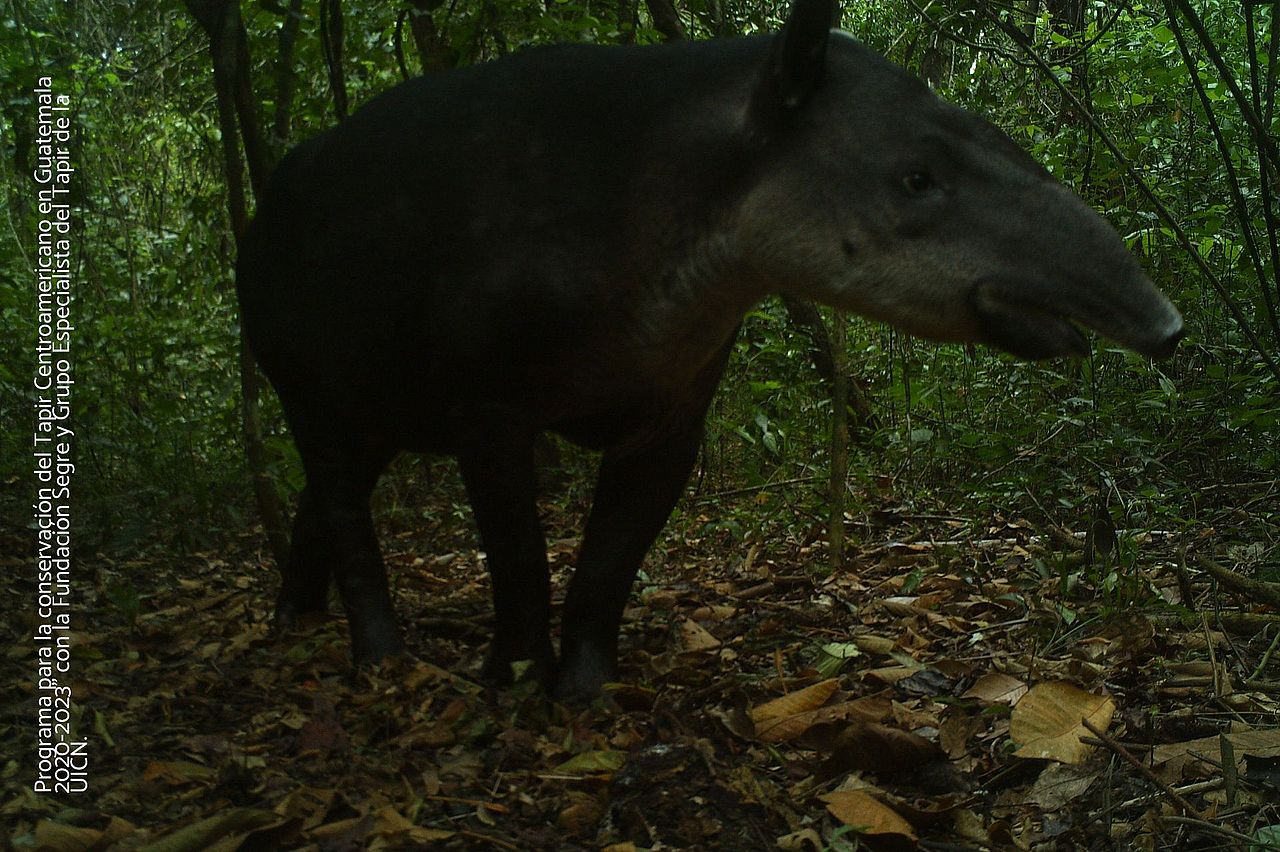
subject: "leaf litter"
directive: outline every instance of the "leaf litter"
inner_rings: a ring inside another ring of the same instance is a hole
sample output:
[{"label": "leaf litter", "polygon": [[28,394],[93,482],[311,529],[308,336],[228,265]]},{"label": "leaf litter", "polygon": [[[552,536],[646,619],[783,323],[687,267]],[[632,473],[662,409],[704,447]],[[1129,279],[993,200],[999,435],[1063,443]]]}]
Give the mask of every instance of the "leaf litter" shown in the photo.
[{"label": "leaf litter", "polygon": [[[77,735],[91,742],[91,793],[74,798],[39,797],[30,791],[35,697],[26,620],[6,624],[3,804],[8,846],[17,849],[699,849],[1265,849],[1279,833],[1280,741],[1275,688],[1263,678],[1276,623],[1244,633],[1225,629],[1234,610],[1270,618],[1268,606],[1234,598],[1182,563],[1172,537],[1135,537],[1123,589],[1079,561],[1072,536],[1011,520],[969,525],[940,515],[903,522],[887,511],[838,572],[828,572],[822,543],[790,540],[742,545],[685,519],[655,547],[624,620],[620,682],[589,707],[554,704],[531,682],[496,692],[475,679],[492,620],[483,560],[463,522],[439,521],[426,530],[383,531],[386,554],[411,655],[353,674],[342,617],[313,618],[289,636],[273,637],[267,621],[276,580],[255,539],[248,534],[215,553],[95,562],[74,637]],[[549,508],[546,518],[559,607],[577,544],[570,515]],[[8,571],[0,585],[9,612],[21,612],[32,591],[20,571]],[[5,564],[24,565],[21,539],[2,538]]]}]

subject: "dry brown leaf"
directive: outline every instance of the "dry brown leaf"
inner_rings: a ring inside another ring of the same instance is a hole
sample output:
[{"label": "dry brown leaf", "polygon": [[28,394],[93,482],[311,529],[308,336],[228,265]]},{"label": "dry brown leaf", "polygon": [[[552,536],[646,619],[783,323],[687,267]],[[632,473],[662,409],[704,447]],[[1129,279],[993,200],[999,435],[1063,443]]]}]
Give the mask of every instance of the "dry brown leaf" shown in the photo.
[{"label": "dry brown leaf", "polygon": [[922,702],[915,700],[905,703],[895,701],[891,703],[891,713],[890,718],[897,727],[910,731],[922,728],[936,728],[942,723],[936,712],[942,708],[931,702]]},{"label": "dry brown leaf", "polygon": [[950,821],[959,804],[970,799],[968,795],[953,793],[901,801],[895,801],[895,810],[917,829],[936,826]]},{"label": "dry brown leaf", "polygon": [[355,816],[329,822],[316,827],[307,833],[308,838],[314,841],[325,841],[332,842],[358,828],[364,817],[360,816]]},{"label": "dry brown leaf", "polygon": [[211,780],[216,777],[216,771],[208,766],[187,761],[152,761],[143,772],[143,778],[149,781],[162,780],[171,785],[175,786],[200,783]]},{"label": "dry brown leaf", "polygon": [[35,831],[36,848],[50,852],[78,852],[96,847],[103,836],[103,831],[94,828],[73,826],[48,820],[42,820],[37,823]]},{"label": "dry brown leaf", "polygon": [[954,759],[967,755],[969,739],[985,728],[985,722],[979,716],[968,716],[958,713],[945,718],[939,727],[938,742],[950,758]]},{"label": "dry brown leaf", "polygon": [[327,713],[308,720],[298,732],[295,747],[299,753],[316,752],[327,755],[331,752],[345,750],[349,742],[349,736],[331,709]]},{"label": "dry brown leaf", "polygon": [[697,652],[711,650],[720,647],[721,641],[690,618],[684,618],[680,624],[682,649],[687,652]]},{"label": "dry brown leaf", "polygon": [[991,846],[991,838],[987,830],[986,820],[970,809],[960,809],[952,812],[952,830],[958,836],[986,847]]},{"label": "dry brown leaf", "polygon": [[893,685],[900,681],[917,673],[921,669],[917,667],[899,666],[886,667],[868,670],[864,674],[864,679],[873,679],[889,685]]},{"label": "dry brown leaf", "polygon": [[750,713],[752,721],[758,726],[779,719],[814,710],[824,705],[838,689],[838,680],[833,678],[822,681],[805,688],[769,701],[752,709]]},{"label": "dry brown leaf", "polygon": [[821,706],[837,691],[837,680],[829,679],[771,701],[749,711],[755,738],[762,742],[778,744],[792,740],[802,735],[816,724],[837,720],[842,712],[859,712],[852,708],[842,708],[839,704],[829,708]]},{"label": "dry brown leaf", "polygon": [[889,715],[891,704],[890,699],[877,696],[869,696],[861,699],[824,706],[814,710],[752,726],[750,738],[773,744],[788,742],[804,735],[816,726],[846,721],[863,722],[882,720]]},{"label": "dry brown leaf", "polygon": [[889,655],[897,648],[895,640],[886,637],[868,634],[854,636],[853,642],[863,653]]},{"label": "dry brown leaf", "polygon": [[843,770],[856,769],[879,775],[890,775],[914,770],[926,764],[942,759],[943,754],[937,745],[917,735],[895,728],[875,723],[856,723],[841,732],[836,741],[831,760]]},{"label": "dry brown leaf", "polygon": [[280,823],[282,818],[270,811],[242,807],[233,808],[183,827],[147,845],[148,849],[158,852],[182,852],[186,850],[237,849],[248,835],[259,829]]},{"label": "dry brown leaf", "polygon": [[776,847],[784,852],[808,852],[808,850],[826,848],[820,835],[813,828],[805,828],[798,831],[778,837],[775,841]]},{"label": "dry brown leaf", "polygon": [[707,605],[698,608],[690,612],[689,616],[696,621],[723,621],[735,615],[737,611],[736,607],[729,605]]},{"label": "dry brown leaf", "polygon": [[814,712],[809,712],[772,720],[755,726],[755,738],[762,742],[774,744],[778,744],[791,741],[805,734],[815,723],[815,716]]},{"label": "dry brown leaf", "polygon": [[398,832],[412,827],[413,823],[391,806],[385,806],[378,809],[374,814],[374,832],[379,833]]},{"label": "dry brown leaf", "polygon": [[970,663],[961,660],[947,659],[941,659],[931,663],[929,667],[955,680],[968,677],[974,672],[974,666]]},{"label": "dry brown leaf", "polygon": [[[1205,759],[1217,762],[1222,760],[1220,734],[1207,737],[1156,746],[1152,756],[1153,763],[1158,766],[1166,764],[1162,769],[1176,779],[1182,776],[1183,766]],[[1280,758],[1280,729],[1251,729],[1231,732],[1225,734],[1231,743],[1238,772],[1244,772],[1246,756],[1270,759]],[[1219,770],[1213,769],[1214,774],[1218,774]]]},{"label": "dry brown leaf", "polygon": [[557,826],[564,831],[576,837],[585,838],[592,836],[604,814],[604,806],[596,796],[582,791],[567,791],[565,797],[570,803],[560,811],[557,817]]},{"label": "dry brown leaf", "polygon": [[1040,774],[1027,796],[1026,800],[1037,805],[1046,813],[1059,811],[1084,794],[1097,778],[1096,772],[1058,763],[1054,763],[1047,766]]},{"label": "dry brown leaf", "polygon": [[408,748],[420,747],[425,748],[436,748],[453,744],[457,738],[453,724],[438,719],[417,724],[402,734],[395,738],[395,742],[403,747]]},{"label": "dry brown leaf", "polygon": [[826,803],[828,811],[842,823],[855,827],[860,833],[876,835],[899,835],[913,841],[917,839],[911,825],[894,811],[871,796],[860,791],[838,791],[819,797]]},{"label": "dry brown leaf", "polygon": [[618,771],[625,764],[627,757],[625,753],[612,750],[592,750],[574,755],[556,766],[554,771],[560,773],[609,773]]},{"label": "dry brown leaf", "polygon": [[895,596],[883,598],[879,603],[881,607],[890,615],[904,617],[923,614],[923,609],[917,605],[918,598],[914,596]]},{"label": "dry brown leaf", "polygon": [[303,829],[309,829],[321,824],[332,806],[336,793],[332,788],[299,787],[287,794],[274,808],[275,812],[283,817],[299,819]]},{"label": "dry brown leaf", "polygon": [[983,675],[963,694],[961,698],[975,698],[990,703],[1004,703],[1012,705],[1018,702],[1027,692],[1028,688],[1022,681],[999,672],[992,672]]},{"label": "dry brown leaf", "polygon": [[892,709],[892,702],[887,696],[874,695],[822,707],[814,711],[812,724],[818,724],[842,721],[855,721],[878,722],[888,717]]},{"label": "dry brown leaf", "polygon": [[371,850],[413,848],[452,838],[456,833],[452,831],[428,828],[416,825],[392,806],[383,806],[373,813],[373,825],[369,832],[370,838],[367,848]]},{"label": "dry brown leaf", "polygon": [[1093,748],[1080,742],[1080,737],[1090,735],[1080,720],[1087,718],[1094,727],[1106,731],[1116,708],[1110,697],[1092,694],[1064,681],[1036,684],[1015,706],[1010,721],[1010,737],[1019,747],[1015,753],[1019,757],[1055,760],[1062,763],[1075,764],[1083,762]]}]

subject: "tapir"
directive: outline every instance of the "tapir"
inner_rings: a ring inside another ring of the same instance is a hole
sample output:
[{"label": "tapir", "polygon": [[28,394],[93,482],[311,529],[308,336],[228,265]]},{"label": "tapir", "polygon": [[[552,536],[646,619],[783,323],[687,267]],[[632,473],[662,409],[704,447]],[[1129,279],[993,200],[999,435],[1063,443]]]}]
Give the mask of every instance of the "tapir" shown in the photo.
[{"label": "tapir", "polygon": [[[984,343],[1033,360],[1088,352],[1081,325],[1144,355],[1168,357],[1184,332],[1180,314],[1149,280],[1111,227],[992,124],[938,98],[925,84],[836,29],[831,0],[797,0],[779,34],[648,46],[551,46],[405,82],[372,99],[349,120],[302,143],[281,160],[241,242],[237,278],[243,325],[252,352],[278,393],[306,474],[275,617],[282,628],[325,606],[332,579],[345,609],[357,665],[404,650],[368,502],[387,463],[404,450],[455,455],[488,561],[496,620],[483,675],[509,682],[514,661],[528,660],[559,696],[591,696],[615,676],[619,625],[635,575],[685,487],[699,448],[705,416],[745,312],[770,293],[788,293],[880,320],[929,339]],[[550,639],[550,580],[535,494],[534,442],[546,430],[601,453],[594,499],[562,611],[559,663]]]}]

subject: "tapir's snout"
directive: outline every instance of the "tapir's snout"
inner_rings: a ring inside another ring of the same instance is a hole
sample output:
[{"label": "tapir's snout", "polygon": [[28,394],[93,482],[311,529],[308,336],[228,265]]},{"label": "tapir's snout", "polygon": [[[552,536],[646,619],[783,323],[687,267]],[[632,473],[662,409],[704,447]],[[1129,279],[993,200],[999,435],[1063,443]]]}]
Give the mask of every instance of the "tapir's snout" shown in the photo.
[{"label": "tapir's snout", "polygon": [[1173,355],[1179,343],[1185,335],[1186,331],[1181,315],[1173,305],[1166,303],[1168,310],[1164,323],[1160,326],[1145,345],[1135,344],[1134,350],[1157,359],[1166,359]]},{"label": "tapir's snout", "polygon": [[1064,356],[1085,356],[1090,346],[1078,326],[1082,325],[1138,353],[1158,359],[1171,357],[1186,331],[1178,309],[1140,272],[1136,272],[1126,286],[1107,292],[1097,292],[1089,296],[1046,283],[1038,284],[992,277],[974,283],[968,301],[984,341],[1018,356],[1036,360]]}]

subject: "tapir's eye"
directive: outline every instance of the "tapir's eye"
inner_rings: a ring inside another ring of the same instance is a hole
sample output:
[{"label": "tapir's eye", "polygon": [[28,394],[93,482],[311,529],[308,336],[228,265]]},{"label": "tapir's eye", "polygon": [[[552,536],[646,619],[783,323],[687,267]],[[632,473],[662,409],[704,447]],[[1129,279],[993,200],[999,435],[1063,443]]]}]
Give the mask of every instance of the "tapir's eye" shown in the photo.
[{"label": "tapir's eye", "polygon": [[932,189],[935,185],[933,179],[927,172],[919,171],[910,171],[902,178],[902,184],[904,188],[909,194],[916,195],[922,194]]}]

